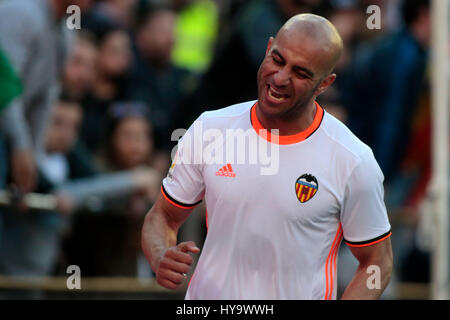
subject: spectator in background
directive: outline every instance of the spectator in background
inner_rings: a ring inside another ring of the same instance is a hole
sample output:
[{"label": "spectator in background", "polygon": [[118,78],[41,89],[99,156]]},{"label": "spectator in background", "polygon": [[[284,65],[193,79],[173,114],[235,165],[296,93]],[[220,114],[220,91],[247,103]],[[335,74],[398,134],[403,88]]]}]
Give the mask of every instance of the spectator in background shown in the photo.
[{"label": "spectator in background", "polygon": [[154,145],[152,124],[148,120],[148,108],[145,104],[129,102],[115,102],[108,110],[108,123],[105,142],[101,159],[102,166],[104,171],[113,171],[129,169],[139,166],[151,166],[153,158]]},{"label": "spectator in background", "polygon": [[21,82],[9,60],[1,50],[0,53],[0,88],[3,88],[0,92],[0,113],[14,98],[22,93],[22,87]]},{"label": "spectator in background", "polygon": [[[141,214],[149,207],[159,190],[162,174],[150,167],[152,146],[150,128],[146,118],[128,113],[111,127],[111,166],[113,173],[99,173],[88,154],[78,142],[78,130],[82,121],[82,109],[79,103],[66,97],[62,97],[55,106],[46,137],[46,150],[37,159],[38,175],[36,192],[53,195],[56,200],[55,210],[50,211],[44,210],[22,214],[6,209],[1,214],[3,229],[0,235],[0,274],[15,276],[48,276],[54,274],[60,255],[61,238],[70,226],[73,212],[84,210],[87,214],[80,218],[74,217],[76,223],[82,221],[83,230],[92,223],[99,221],[97,232],[90,241],[97,243],[96,238],[103,239],[98,233],[108,234],[108,242],[117,236],[117,245],[114,250],[122,246],[125,251],[118,253],[124,255],[134,255],[133,259],[125,259],[124,263],[135,265],[137,252],[128,250],[139,246],[138,235],[133,232],[139,229]],[[111,261],[106,258],[97,274],[102,275],[113,269],[104,265]],[[100,215],[100,221],[91,215],[94,210],[113,214],[109,216]],[[105,251],[102,243],[95,255],[104,258],[99,252]],[[119,235],[107,233],[112,229],[119,231]],[[80,260],[87,256],[83,251]],[[121,264],[121,258],[116,262]],[[73,244],[78,248],[78,243]]]},{"label": "spectator in background", "polygon": [[131,60],[130,41],[130,37],[127,32],[122,29],[115,26],[106,24],[94,31],[98,39],[98,50],[97,63],[92,87],[88,96],[83,102],[84,114],[84,119],[81,134],[82,140],[92,154],[97,153],[106,132],[107,110],[111,104],[116,101],[123,100],[124,94],[124,89]]},{"label": "spectator in background", "polygon": [[176,20],[175,33],[175,43],[172,54],[172,60],[176,66],[190,70],[193,72],[202,73],[207,69],[212,59],[219,25],[219,14],[216,2],[212,0],[176,0],[177,5],[176,9],[178,13]]},{"label": "spectator in background", "polygon": [[81,102],[85,100],[93,85],[95,78],[95,69],[98,63],[98,51],[94,36],[90,33],[86,31],[79,32],[73,45],[63,72],[63,78],[62,80],[63,90],[68,96]]},{"label": "spectator in background", "polygon": [[[0,118],[3,109],[9,105],[11,101],[22,93],[22,86],[19,78],[15,72],[8,59],[0,49],[0,88],[2,88],[0,91]],[[0,189],[4,188],[6,184],[8,171],[8,160],[7,149],[3,138],[0,132]]]},{"label": "spectator in background", "polygon": [[168,7],[162,6],[148,8],[143,12],[136,31],[133,55],[133,64],[126,92],[127,100],[141,101],[149,105],[149,115],[154,125],[155,140],[157,149],[168,149],[172,130],[174,129],[173,120],[179,111],[181,100],[195,88],[195,79],[189,71],[174,66],[171,61],[171,56],[174,43],[174,30],[176,18],[175,12]]},{"label": "spectator in background", "polygon": [[139,11],[140,0],[104,0],[96,3],[83,19],[83,27],[90,29],[95,28],[99,24],[109,23],[114,24],[129,31],[134,28],[135,20],[135,15],[138,9]]},{"label": "spectator in background", "polygon": [[23,88],[23,93],[12,101],[2,115],[0,120],[2,129],[6,134],[11,146],[11,170],[12,182],[23,192],[32,191],[36,185],[36,172],[35,155],[43,151],[44,147],[44,133],[50,113],[51,108],[58,96],[58,77],[63,65],[65,54],[66,40],[61,23],[66,14],[66,8],[72,4],[78,5],[83,12],[89,7],[91,0],[37,0],[33,1],[19,0],[0,1],[0,47],[8,58],[22,82]]},{"label": "spectator in background", "polygon": [[[350,65],[347,81],[343,87],[343,101],[348,113],[348,126],[357,136],[371,147],[385,177],[385,199],[391,219],[399,219],[395,209],[403,208],[409,225],[398,223],[393,227],[393,248],[396,270],[393,283],[397,277],[404,281],[428,281],[429,257],[417,247],[415,237],[416,232],[418,196],[423,196],[429,180],[430,150],[429,95],[427,79],[428,50],[430,38],[430,19],[429,0],[403,0],[401,9],[404,25],[400,31],[385,34],[375,40],[357,47]],[[417,208],[411,207],[412,202]]]},{"label": "spectator in background", "polygon": [[[112,105],[108,111],[109,117],[108,127],[103,152],[100,159],[100,167],[107,172],[114,172],[141,167],[148,168],[152,168],[162,177],[166,172],[167,167],[170,159],[166,158],[167,164],[162,161],[154,151],[153,125],[148,119],[148,115],[147,106],[139,103],[125,102],[119,102]],[[146,189],[147,193],[139,192],[129,203],[129,211],[133,214],[141,216],[143,207],[145,210],[159,192],[159,184]]]},{"label": "spectator in background", "polygon": [[424,85],[425,73],[428,56],[427,50],[429,45],[430,35],[430,23],[429,0],[410,0],[402,2],[402,10],[405,26],[400,32],[392,33],[357,49],[351,70],[350,80],[346,92],[345,104],[348,108],[349,118],[349,126],[358,137],[371,146],[385,176],[385,182],[390,182],[404,155],[405,147],[410,131],[411,117],[417,105],[419,94]]},{"label": "spectator in background", "polygon": [[40,157],[38,157],[38,166],[40,170],[39,189],[40,193],[49,193],[57,186],[61,185],[69,180],[93,176],[98,172],[90,156],[78,142],[78,133],[82,122],[83,114],[81,105],[75,100],[62,97],[58,102],[54,110],[51,122],[46,135],[46,152]]},{"label": "spectator in background", "polygon": [[137,272],[137,260],[140,254],[139,240],[143,214],[152,204],[159,191],[162,178],[166,171],[159,171],[154,167],[152,126],[148,119],[146,106],[134,103],[114,103],[108,112],[109,118],[108,132],[100,162],[104,172],[119,173],[140,168],[139,180],[145,180],[146,187],[139,190],[131,188],[125,200],[122,196],[109,200],[107,206],[103,210],[105,214],[93,216],[89,214],[78,215],[74,223],[73,236],[67,241],[67,249],[69,253],[69,260],[79,265],[85,275],[96,276],[135,276]]},{"label": "spectator in background", "polygon": [[336,28],[341,36],[344,43],[344,48],[341,57],[336,65],[335,70],[338,76],[332,87],[323,94],[318,97],[318,102],[326,106],[327,112],[331,114],[343,122],[347,123],[347,110],[344,101],[344,96],[352,93],[348,93],[349,70],[353,56],[354,48],[361,42],[364,37],[363,32],[367,29],[365,25],[366,21],[365,8],[359,0],[348,0],[346,1],[331,1],[330,5],[329,20]]},{"label": "spectator in background", "polygon": [[[66,198],[59,195],[55,211],[43,211],[20,214],[9,209],[2,212],[4,224],[4,229],[0,236],[0,273],[5,275],[20,276],[46,276],[51,275],[55,266],[59,253],[61,233],[65,224],[65,219],[62,214],[69,213],[69,204]],[[50,193],[58,186],[72,179],[94,175],[95,171],[88,158],[75,147],[79,128],[82,117],[82,109],[78,103],[61,99],[53,110],[53,115],[47,130],[45,151],[37,157],[38,174],[36,191],[40,193]]]}]

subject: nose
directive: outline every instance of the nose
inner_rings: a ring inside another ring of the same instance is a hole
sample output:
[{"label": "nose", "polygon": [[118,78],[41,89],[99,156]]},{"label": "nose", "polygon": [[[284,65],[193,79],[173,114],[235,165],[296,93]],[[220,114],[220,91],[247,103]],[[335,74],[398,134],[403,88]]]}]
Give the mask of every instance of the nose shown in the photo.
[{"label": "nose", "polygon": [[287,85],[290,79],[290,74],[286,67],[282,68],[275,73],[273,78],[274,82],[273,84],[279,87],[283,87],[283,86]]}]

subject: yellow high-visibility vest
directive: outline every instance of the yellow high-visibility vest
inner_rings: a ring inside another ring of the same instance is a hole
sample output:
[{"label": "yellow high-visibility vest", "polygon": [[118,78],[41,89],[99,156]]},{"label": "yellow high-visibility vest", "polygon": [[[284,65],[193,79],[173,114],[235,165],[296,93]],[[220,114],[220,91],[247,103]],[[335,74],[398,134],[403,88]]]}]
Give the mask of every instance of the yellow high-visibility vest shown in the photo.
[{"label": "yellow high-visibility vest", "polygon": [[218,27],[218,9],[213,0],[197,0],[185,8],[178,14],[176,25],[176,42],[172,54],[172,59],[175,65],[200,73],[206,70],[210,63],[212,58]]}]

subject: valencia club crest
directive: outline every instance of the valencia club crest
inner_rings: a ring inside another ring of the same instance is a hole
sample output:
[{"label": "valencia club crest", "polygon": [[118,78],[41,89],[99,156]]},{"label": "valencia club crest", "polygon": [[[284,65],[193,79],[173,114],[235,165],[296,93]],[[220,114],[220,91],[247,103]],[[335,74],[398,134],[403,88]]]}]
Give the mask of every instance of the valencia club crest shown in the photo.
[{"label": "valencia club crest", "polygon": [[302,174],[297,180],[295,184],[295,189],[296,195],[298,199],[301,203],[303,203],[309,200],[315,195],[318,190],[318,184],[317,180],[313,175],[309,174]]}]

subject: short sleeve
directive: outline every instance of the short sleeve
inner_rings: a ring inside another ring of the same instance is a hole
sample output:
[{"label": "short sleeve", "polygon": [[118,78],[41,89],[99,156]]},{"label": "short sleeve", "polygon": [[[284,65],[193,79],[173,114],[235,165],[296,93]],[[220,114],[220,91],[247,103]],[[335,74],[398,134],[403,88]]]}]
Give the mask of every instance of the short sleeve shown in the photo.
[{"label": "short sleeve", "polygon": [[164,197],[175,206],[187,209],[195,207],[203,199],[205,188],[202,172],[202,165],[200,153],[202,152],[199,142],[194,139],[202,139],[195,131],[202,121],[200,117],[195,121],[180,140],[177,147],[177,151],[167,175],[163,180],[161,190]]},{"label": "short sleeve", "polygon": [[382,241],[391,235],[391,227],[388,218],[386,208],[384,201],[384,192],[383,183],[384,177],[380,168],[375,159],[370,149],[361,156],[360,161],[353,170],[347,181],[341,214],[341,222],[344,234],[344,239],[347,245],[357,247],[368,246]]}]

